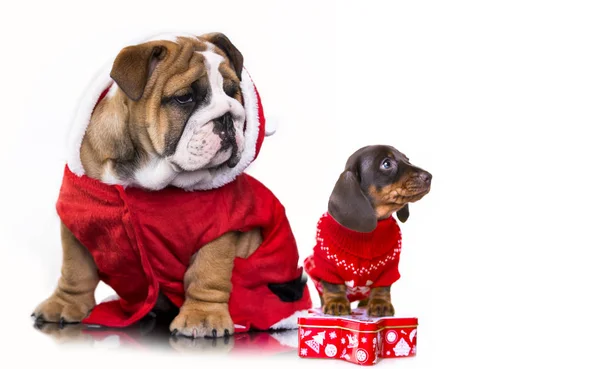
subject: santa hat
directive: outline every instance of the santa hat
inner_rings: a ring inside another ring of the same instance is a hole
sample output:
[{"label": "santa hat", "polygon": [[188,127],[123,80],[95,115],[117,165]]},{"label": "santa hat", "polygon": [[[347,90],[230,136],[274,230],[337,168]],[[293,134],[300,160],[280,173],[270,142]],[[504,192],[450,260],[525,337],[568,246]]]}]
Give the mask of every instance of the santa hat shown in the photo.
[{"label": "santa hat", "polygon": [[[232,168],[225,166],[215,169],[210,169],[211,181],[194,186],[195,190],[206,190],[220,187],[232,181],[240,174],[255,160],[259,153],[265,136],[272,136],[275,132],[275,126],[267,127],[260,95],[252,79],[247,70],[243,68],[240,86],[242,94],[246,118],[244,128],[245,142],[241,157],[237,165]],[[110,72],[112,68],[112,59],[101,70],[82,95],[73,120],[67,143],[67,165],[70,171],[79,176],[86,175],[80,157],[80,151],[83,139],[96,105],[104,98],[111,95],[118,87],[110,76]],[[175,35],[165,35],[163,36],[155,36],[145,40],[172,40]]]}]

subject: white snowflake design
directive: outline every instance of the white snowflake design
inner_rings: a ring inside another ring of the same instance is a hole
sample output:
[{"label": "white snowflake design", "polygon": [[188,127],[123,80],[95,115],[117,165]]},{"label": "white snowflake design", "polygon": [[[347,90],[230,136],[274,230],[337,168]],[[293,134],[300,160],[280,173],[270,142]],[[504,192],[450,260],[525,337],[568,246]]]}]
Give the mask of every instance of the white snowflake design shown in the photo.
[{"label": "white snowflake design", "polygon": [[345,338],[341,338],[341,343],[344,344],[346,343],[346,339]]},{"label": "white snowflake design", "polygon": [[307,349],[305,348],[301,348],[300,352],[301,356],[307,356]]},{"label": "white snowflake design", "polygon": [[367,342],[367,338],[366,337],[362,337],[361,340],[362,343],[366,343]]},{"label": "white snowflake design", "polygon": [[332,332],[329,333],[329,335],[330,339],[334,339],[338,336],[337,335],[336,333],[332,331]]}]

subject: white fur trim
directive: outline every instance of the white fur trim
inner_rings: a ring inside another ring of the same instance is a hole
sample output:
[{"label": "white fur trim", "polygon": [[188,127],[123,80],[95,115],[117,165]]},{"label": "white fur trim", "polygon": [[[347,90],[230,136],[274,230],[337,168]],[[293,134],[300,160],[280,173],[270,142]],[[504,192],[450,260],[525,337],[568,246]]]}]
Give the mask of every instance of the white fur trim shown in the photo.
[{"label": "white fur trim", "polygon": [[107,297],[102,300],[101,303],[108,302],[112,301],[119,300],[120,297],[118,295],[114,294]]},{"label": "white fur trim", "polygon": [[297,311],[290,316],[281,320],[270,327],[270,328],[274,330],[285,329],[297,329],[298,325],[298,317],[305,317],[309,315],[309,310],[300,310],[302,311]]},{"label": "white fur trim", "polygon": [[158,190],[163,188],[170,184],[176,176],[176,173],[167,161],[157,157],[152,157],[147,164],[137,170],[134,175],[135,180],[134,183],[136,183],[147,189],[154,190]]},{"label": "white fur trim", "polygon": [[67,143],[67,164],[70,170],[76,175],[81,176],[85,173],[80,157],[80,148],[94,108],[95,107],[102,92],[114,82],[110,77],[110,71],[112,67],[112,62],[106,64],[100,71],[88,86],[85,93],[81,97],[74,117],[72,121]]}]

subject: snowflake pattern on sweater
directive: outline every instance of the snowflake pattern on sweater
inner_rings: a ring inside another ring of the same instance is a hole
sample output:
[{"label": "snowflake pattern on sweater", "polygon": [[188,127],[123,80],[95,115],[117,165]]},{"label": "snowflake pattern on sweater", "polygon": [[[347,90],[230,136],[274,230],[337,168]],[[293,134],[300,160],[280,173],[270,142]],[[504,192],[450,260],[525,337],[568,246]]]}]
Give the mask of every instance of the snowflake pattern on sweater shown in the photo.
[{"label": "snowflake pattern on sweater", "polygon": [[378,287],[390,286],[401,277],[398,269],[402,242],[401,232],[396,220],[392,217],[379,221],[376,229],[369,233],[362,233],[345,228],[326,212],[321,217],[317,225],[316,244],[313,249],[313,254],[306,258],[304,262],[305,270],[313,281],[319,293],[322,293],[321,280],[334,284],[344,284],[350,301],[362,300],[369,296],[371,288]]}]

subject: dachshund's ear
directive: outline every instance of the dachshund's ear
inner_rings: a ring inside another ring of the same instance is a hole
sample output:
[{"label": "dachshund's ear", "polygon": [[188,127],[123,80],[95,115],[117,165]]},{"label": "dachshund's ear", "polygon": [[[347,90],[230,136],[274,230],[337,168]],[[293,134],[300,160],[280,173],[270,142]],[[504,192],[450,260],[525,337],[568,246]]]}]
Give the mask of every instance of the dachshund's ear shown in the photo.
[{"label": "dachshund's ear", "polygon": [[377,221],[376,214],[370,202],[361,189],[357,176],[351,171],[345,171],[340,176],[336,183],[329,199],[328,210],[329,214],[341,225],[354,231],[367,233],[373,231],[377,225]]},{"label": "dachshund's ear", "polygon": [[409,217],[409,207],[408,203],[401,208],[401,209],[396,212],[398,219],[399,220],[403,223],[405,223]]}]

